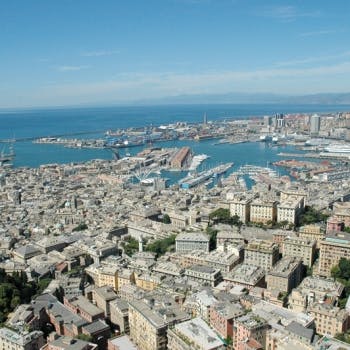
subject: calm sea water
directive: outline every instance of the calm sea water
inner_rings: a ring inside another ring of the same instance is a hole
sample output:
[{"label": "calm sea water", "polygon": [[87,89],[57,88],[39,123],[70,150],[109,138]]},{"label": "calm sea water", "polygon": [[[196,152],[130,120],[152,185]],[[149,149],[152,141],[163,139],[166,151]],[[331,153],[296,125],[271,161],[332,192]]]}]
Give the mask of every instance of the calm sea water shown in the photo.
[{"label": "calm sea water", "polygon": [[[247,118],[256,116],[271,115],[275,113],[295,113],[300,112],[311,113],[316,112],[323,113],[350,110],[350,106],[312,105],[175,105],[173,106],[151,106],[87,108],[25,110],[20,111],[0,112],[0,139],[6,139],[28,137],[40,137],[81,132],[91,132],[95,134],[83,135],[78,137],[103,137],[103,131],[134,126],[158,125],[172,123],[177,121],[198,122],[202,121],[205,112],[209,120],[214,120],[234,118]],[[205,153],[211,157],[205,162],[203,166],[211,166],[230,161],[234,162],[236,167],[247,163],[265,166],[269,162],[279,159],[277,155],[281,150],[276,147],[267,147],[263,144],[251,143],[232,145],[226,144],[214,146],[212,139],[200,142],[182,141],[160,143],[164,146],[175,146],[190,145],[196,154]],[[58,163],[79,162],[97,158],[102,159],[112,159],[112,154],[109,150],[87,149],[71,149],[53,145],[34,144],[30,142],[15,142],[14,147],[16,154],[14,167],[25,166],[35,167],[49,163]],[[143,148],[140,147],[121,150],[122,155],[126,153],[134,154]],[[7,145],[0,144],[3,149]],[[293,151],[288,148],[283,151]],[[179,174],[180,178],[184,174]],[[172,178],[177,175],[173,174]]]}]

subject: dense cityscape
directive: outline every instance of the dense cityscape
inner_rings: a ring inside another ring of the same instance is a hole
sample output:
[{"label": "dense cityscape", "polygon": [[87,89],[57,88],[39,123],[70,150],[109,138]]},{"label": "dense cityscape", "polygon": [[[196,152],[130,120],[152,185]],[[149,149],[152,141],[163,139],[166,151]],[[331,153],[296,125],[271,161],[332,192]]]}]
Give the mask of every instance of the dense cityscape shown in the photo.
[{"label": "dense cityscape", "polygon": [[[349,288],[350,260],[350,206],[349,159],[350,113],[324,114],[283,114],[241,120],[209,121],[205,115],[202,123],[188,124],[184,122],[152,127],[110,131],[105,140],[65,139],[50,137],[33,140],[42,143],[57,143],[64,147],[107,147],[113,150],[115,159],[63,164],[49,164],[34,168],[10,168],[10,161],[15,154],[2,155],[3,169],[0,179],[1,192],[0,333],[0,348],[17,350],[54,349],[140,349],[241,349],[350,349]],[[281,160],[271,165],[284,168],[288,174],[281,176],[270,167],[250,166],[247,153],[247,165],[230,172],[233,161],[202,171],[198,169],[207,156],[194,154],[191,147],[169,148],[160,146],[167,139],[186,139],[196,143],[209,139],[218,144],[231,143],[233,148],[240,143],[264,144],[268,147],[294,146],[295,153],[280,153]],[[189,173],[179,181],[168,185],[162,173],[184,171]],[[119,150],[134,144],[145,146],[142,151],[121,158]],[[248,187],[247,178],[254,184]]]},{"label": "dense cityscape", "polygon": [[0,350],[350,350],[350,0],[253,0],[0,0]]}]

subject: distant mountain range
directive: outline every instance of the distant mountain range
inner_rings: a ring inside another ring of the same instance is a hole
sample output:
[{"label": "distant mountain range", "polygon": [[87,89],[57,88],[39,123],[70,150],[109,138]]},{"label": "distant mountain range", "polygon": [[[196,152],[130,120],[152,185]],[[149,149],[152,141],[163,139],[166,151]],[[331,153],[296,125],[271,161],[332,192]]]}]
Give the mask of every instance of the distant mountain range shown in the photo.
[{"label": "distant mountain range", "polygon": [[225,94],[204,94],[182,95],[172,96],[156,99],[139,100],[132,103],[133,104],[159,105],[174,104],[298,104],[343,105],[350,104],[350,93],[324,93],[305,95],[298,95],[294,96],[290,95],[283,95],[268,93],[227,93]]}]

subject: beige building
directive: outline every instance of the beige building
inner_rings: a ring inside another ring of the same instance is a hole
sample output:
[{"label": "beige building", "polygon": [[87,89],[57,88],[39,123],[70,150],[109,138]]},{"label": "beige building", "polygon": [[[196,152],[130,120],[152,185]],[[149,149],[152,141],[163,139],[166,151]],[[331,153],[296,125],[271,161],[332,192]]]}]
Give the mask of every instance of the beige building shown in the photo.
[{"label": "beige building", "polygon": [[253,240],[246,246],[245,251],[244,263],[261,267],[268,271],[275,265],[279,258],[279,249],[278,245],[270,241],[267,241],[255,239]]},{"label": "beige building", "polygon": [[53,332],[48,336],[47,340],[47,344],[43,345],[45,346],[40,349],[43,350],[96,350],[99,346],[96,344],[85,341],[71,337],[65,336],[59,336],[57,333]]},{"label": "beige building", "polygon": [[316,246],[316,241],[308,239],[297,237],[287,237],[283,243],[283,247],[282,252],[283,256],[297,257],[301,258],[304,265],[311,267],[313,263],[315,258]]},{"label": "beige building", "polygon": [[231,217],[237,215],[241,222],[246,223],[250,221],[250,205],[253,199],[245,196],[246,195],[242,195],[238,197],[235,197],[231,200],[229,205]]},{"label": "beige building", "polygon": [[238,286],[241,286],[249,290],[255,287],[265,287],[265,271],[262,267],[254,265],[250,265],[245,263],[239,265],[234,269],[228,273],[224,274],[223,280]]},{"label": "beige building", "polygon": [[190,350],[194,349],[217,350],[222,350],[226,349],[226,348],[223,342],[211,328],[207,324],[203,319],[199,318],[194,318],[194,319],[177,324],[172,328],[168,330],[168,350]]},{"label": "beige building", "polygon": [[296,312],[305,312],[308,306],[313,303],[317,301],[322,301],[327,300],[333,304],[336,304],[344,289],[344,286],[340,283],[331,279],[324,278],[313,276],[309,276],[305,278],[297,288],[293,289],[288,299],[288,308]]},{"label": "beige building", "polygon": [[195,266],[190,267],[185,270],[185,276],[187,276],[189,280],[195,281],[203,285],[211,286],[213,287],[217,285],[222,279],[221,271],[218,269],[213,268],[209,266],[201,265],[193,265]]},{"label": "beige building", "polygon": [[109,317],[110,315],[110,303],[117,298],[117,295],[112,287],[108,286],[102,286],[104,287],[97,288],[93,290],[93,299],[96,304],[97,308],[98,307],[104,311],[105,317]]},{"label": "beige building", "polygon": [[[243,251],[243,245],[237,245],[236,249],[232,244],[232,249],[228,252],[217,250],[212,251],[208,253],[201,251],[193,251],[189,253],[184,254],[180,253],[173,253],[169,255],[169,259],[172,264],[176,264],[179,268],[187,268],[193,265],[204,265],[219,269],[223,272],[227,272],[231,270],[238,264],[242,261]],[[171,268],[169,268],[169,275],[171,272]],[[156,267],[153,271],[157,271]],[[167,273],[162,271],[161,271],[163,273]]]},{"label": "beige building", "polygon": [[343,232],[328,234],[324,240],[320,242],[319,267],[319,275],[326,277],[331,276],[331,269],[339,263],[340,258],[350,259],[350,234]]},{"label": "beige building", "polygon": [[186,312],[181,311],[177,305],[168,300],[167,304],[163,303],[159,303],[153,299],[150,299],[146,301],[131,301],[129,304],[129,315],[130,337],[133,342],[140,350],[167,350],[167,331],[168,327],[189,319],[189,317]]},{"label": "beige building", "polygon": [[288,293],[294,288],[299,285],[302,278],[302,263],[300,258],[294,257],[284,257],[275,265],[267,275],[266,279],[267,285],[267,290],[277,290],[280,292],[284,292]]},{"label": "beige building", "polygon": [[113,300],[110,304],[110,317],[111,323],[118,326],[120,332],[123,333],[129,333],[129,305],[127,301],[123,299],[117,299]]},{"label": "beige building", "polygon": [[348,330],[349,326],[349,313],[345,310],[338,307],[334,307],[329,304],[316,302],[308,307],[308,312],[315,318],[316,330],[318,334],[335,336],[338,333],[342,333]]},{"label": "beige building", "polygon": [[93,279],[96,287],[111,286],[114,290],[118,290],[118,272],[117,267],[109,265],[103,265],[97,266],[91,265],[85,269],[86,273]]},{"label": "beige building", "polygon": [[304,199],[302,196],[301,198],[297,196],[290,196],[280,201],[282,202],[280,202],[277,206],[277,222],[281,223],[282,222],[287,222],[291,224],[295,225],[299,222],[300,216],[303,213],[304,209]]},{"label": "beige building", "polygon": [[44,344],[43,332],[39,331],[34,331],[23,334],[18,333],[13,330],[6,328],[0,328],[0,350],[39,350]]},{"label": "beige building", "polygon": [[[294,324],[285,328],[272,328],[267,331],[266,336],[266,344],[265,349],[274,350],[289,350],[293,349],[298,350],[320,350],[323,348],[317,348],[313,346],[312,342],[314,338],[314,329],[305,328],[295,322]],[[294,327],[288,330],[292,326]]]},{"label": "beige building", "polygon": [[118,270],[117,279],[117,289],[120,293],[121,288],[126,285],[130,285],[135,283],[135,281],[134,272],[130,270],[125,268],[126,269],[122,269]]},{"label": "beige building", "polygon": [[270,222],[275,222],[277,218],[277,201],[268,199],[258,198],[254,200],[253,200],[250,205],[250,221],[253,222],[266,224]]},{"label": "beige building", "polygon": [[154,290],[161,282],[161,280],[158,276],[149,274],[150,273],[144,273],[140,274],[136,274],[135,277],[135,282],[136,286],[140,288],[145,290],[150,291]]},{"label": "beige building", "polygon": [[321,229],[321,226],[317,225],[306,225],[299,228],[299,237],[302,238],[316,241],[316,248],[319,248],[320,241],[324,240],[325,235],[325,231]]},{"label": "beige building", "polygon": [[191,252],[191,251],[195,250],[199,250],[207,252],[209,252],[209,241],[210,241],[209,237],[206,233],[202,232],[185,232],[177,235],[175,240],[176,242],[176,252],[183,253]]},{"label": "beige building", "polygon": [[350,227],[350,202],[335,202],[333,205],[333,216],[337,217],[339,219],[343,222],[345,226]]},{"label": "beige building", "polygon": [[171,223],[174,227],[179,228],[181,229],[186,227],[186,226],[194,224],[196,222],[197,216],[195,212],[190,212],[174,211],[170,211],[166,213],[168,214],[171,221]]}]

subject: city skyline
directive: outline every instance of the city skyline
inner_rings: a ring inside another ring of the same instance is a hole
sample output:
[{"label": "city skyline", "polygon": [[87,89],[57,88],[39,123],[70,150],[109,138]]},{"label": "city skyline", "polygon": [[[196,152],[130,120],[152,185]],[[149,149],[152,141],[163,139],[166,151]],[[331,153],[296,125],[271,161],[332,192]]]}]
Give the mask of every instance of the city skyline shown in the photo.
[{"label": "city skyline", "polygon": [[0,108],[36,106],[52,106],[89,104],[132,103],[136,101],[158,99],[184,95],[197,95],[237,93],[268,93],[290,95],[301,95],[350,92],[349,84],[350,68],[350,50],[347,46],[349,27],[346,14],[350,8],[348,1],[337,1],[336,6],[325,1],[291,1],[287,3],[232,0],[197,0],[133,1],[127,2],[105,0],[99,3],[91,1],[73,1],[23,3],[19,1],[3,1],[0,8],[2,54],[0,58]]}]

